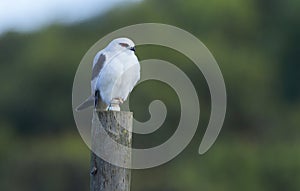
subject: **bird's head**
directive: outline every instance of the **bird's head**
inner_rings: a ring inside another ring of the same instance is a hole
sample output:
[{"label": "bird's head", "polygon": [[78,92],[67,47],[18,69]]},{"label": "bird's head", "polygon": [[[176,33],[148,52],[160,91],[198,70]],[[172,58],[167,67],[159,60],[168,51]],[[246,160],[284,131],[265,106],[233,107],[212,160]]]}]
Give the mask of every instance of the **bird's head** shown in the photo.
[{"label": "bird's head", "polygon": [[117,38],[110,42],[110,43],[107,47],[107,48],[112,50],[116,50],[125,51],[123,50],[135,51],[135,45],[133,41],[127,38]]}]

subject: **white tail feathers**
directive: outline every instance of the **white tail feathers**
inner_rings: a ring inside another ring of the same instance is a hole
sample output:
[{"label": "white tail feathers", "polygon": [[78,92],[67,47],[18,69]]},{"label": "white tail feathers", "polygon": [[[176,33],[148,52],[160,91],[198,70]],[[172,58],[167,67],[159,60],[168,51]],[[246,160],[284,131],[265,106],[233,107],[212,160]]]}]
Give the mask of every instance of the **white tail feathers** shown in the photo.
[{"label": "white tail feathers", "polygon": [[95,97],[91,96],[89,97],[82,103],[78,106],[77,105],[76,111],[80,111],[90,107],[94,106],[94,98]]}]

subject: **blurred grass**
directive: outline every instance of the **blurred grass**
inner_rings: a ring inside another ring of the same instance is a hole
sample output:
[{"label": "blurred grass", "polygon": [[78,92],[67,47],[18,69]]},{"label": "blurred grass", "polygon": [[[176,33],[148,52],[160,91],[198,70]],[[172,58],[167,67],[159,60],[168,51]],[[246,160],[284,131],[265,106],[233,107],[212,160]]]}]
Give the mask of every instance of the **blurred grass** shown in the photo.
[{"label": "blurred grass", "polygon": [[[14,133],[3,133],[3,131],[8,132],[9,130],[5,129],[1,129],[0,150],[1,155],[0,159],[1,165],[0,180],[1,190],[29,190],[85,190],[88,188],[89,168],[89,150],[81,140],[78,134],[71,133],[55,136],[46,136],[22,137]],[[80,185],[76,183],[80,181]]]}]

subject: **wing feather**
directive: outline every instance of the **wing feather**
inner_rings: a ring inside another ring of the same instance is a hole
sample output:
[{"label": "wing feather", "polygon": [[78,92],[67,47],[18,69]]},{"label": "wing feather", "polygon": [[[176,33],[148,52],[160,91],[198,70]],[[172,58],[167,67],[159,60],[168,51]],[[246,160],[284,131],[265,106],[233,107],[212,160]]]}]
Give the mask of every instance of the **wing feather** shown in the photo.
[{"label": "wing feather", "polygon": [[98,76],[100,72],[103,67],[104,63],[106,59],[106,56],[102,53],[99,57],[92,70],[92,80],[93,80]]}]

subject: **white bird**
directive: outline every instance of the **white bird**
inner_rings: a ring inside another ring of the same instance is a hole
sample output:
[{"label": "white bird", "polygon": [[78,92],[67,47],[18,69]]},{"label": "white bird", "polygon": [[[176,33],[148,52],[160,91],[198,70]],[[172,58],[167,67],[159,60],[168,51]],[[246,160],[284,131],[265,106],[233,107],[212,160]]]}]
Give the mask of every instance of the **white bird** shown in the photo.
[{"label": "white bird", "polygon": [[108,44],[106,48],[98,52],[95,57],[93,63],[91,83],[91,96],[76,108],[77,111],[79,111],[94,105],[97,109],[103,110],[107,110],[120,111],[119,105],[125,101],[132,90],[140,78],[140,65],[138,60],[135,54],[135,45],[131,39],[125,38],[117,38]]}]

